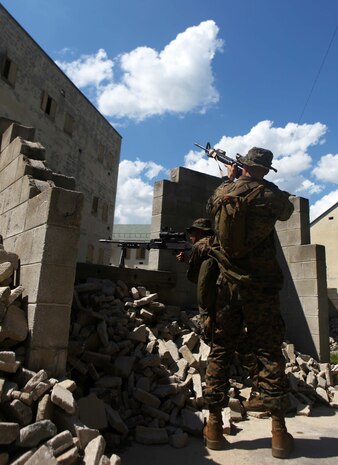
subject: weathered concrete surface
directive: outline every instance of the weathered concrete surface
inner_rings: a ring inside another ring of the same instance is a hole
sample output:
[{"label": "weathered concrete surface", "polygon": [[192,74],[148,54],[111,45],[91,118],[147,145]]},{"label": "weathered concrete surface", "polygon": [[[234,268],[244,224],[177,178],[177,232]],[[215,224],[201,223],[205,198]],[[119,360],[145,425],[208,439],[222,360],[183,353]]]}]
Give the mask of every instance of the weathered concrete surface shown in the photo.
[{"label": "weathered concrete surface", "polygon": [[[247,421],[239,423],[236,436],[225,436],[230,444],[229,450],[220,451],[212,451],[205,448],[201,438],[194,438],[190,436],[188,446],[184,448],[175,449],[167,445],[159,446],[146,446],[134,443],[130,448],[120,455],[123,465],[148,465],[148,463],[166,465],[185,465],[189,463],[196,465],[271,465],[285,463],[272,457],[270,447],[271,441],[270,437],[271,419],[257,419],[251,418]],[[309,417],[298,416],[287,419],[288,428],[295,438],[295,450],[287,463],[294,465],[336,465],[338,453],[338,411],[325,407],[318,407],[313,410],[313,416]]]}]

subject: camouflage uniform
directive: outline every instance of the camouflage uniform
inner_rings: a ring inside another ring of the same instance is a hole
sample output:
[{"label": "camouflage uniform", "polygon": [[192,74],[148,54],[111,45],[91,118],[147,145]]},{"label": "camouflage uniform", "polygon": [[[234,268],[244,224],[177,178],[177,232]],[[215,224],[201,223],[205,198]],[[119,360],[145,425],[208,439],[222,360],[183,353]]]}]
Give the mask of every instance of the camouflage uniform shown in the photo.
[{"label": "camouflage uniform", "polygon": [[[256,245],[244,258],[227,260],[227,270],[219,275],[216,308],[216,318],[212,349],[209,356],[206,377],[205,399],[210,403],[227,403],[226,393],[229,387],[229,366],[233,355],[237,347],[242,326],[244,321],[247,328],[248,341],[256,357],[255,365],[252,370],[255,374],[253,381],[256,389],[260,393],[267,408],[284,410],[287,405],[288,382],[285,373],[285,362],[281,350],[285,329],[284,323],[280,313],[278,294],[283,282],[283,275],[276,258],[275,237],[274,226],[277,220],[285,221],[292,215],[293,205],[289,200],[289,194],[280,190],[273,184],[263,179],[258,182],[248,176],[241,176],[236,182],[227,180],[219,186],[209,200],[207,210],[211,213],[218,200],[228,193],[246,185],[251,189],[260,184],[264,187],[248,207],[247,218],[249,241]],[[218,229],[218,214],[215,218],[216,232]],[[245,275],[245,280],[240,279]]]}]

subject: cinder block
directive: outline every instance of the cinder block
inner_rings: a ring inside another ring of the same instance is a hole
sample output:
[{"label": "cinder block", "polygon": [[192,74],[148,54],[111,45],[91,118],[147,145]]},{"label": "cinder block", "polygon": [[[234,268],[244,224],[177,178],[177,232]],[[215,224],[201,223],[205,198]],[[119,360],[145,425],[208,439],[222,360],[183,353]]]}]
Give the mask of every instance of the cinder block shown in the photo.
[{"label": "cinder block", "polygon": [[19,163],[19,156],[18,156],[0,172],[0,190],[1,192],[9,186],[18,179],[17,176],[18,167]]},{"label": "cinder block", "polygon": [[47,189],[38,195],[29,200],[27,208],[27,213],[25,226],[26,230],[36,228],[36,227],[47,223],[49,216],[49,212],[51,201],[52,189]]},{"label": "cinder block", "polygon": [[28,203],[26,202],[19,205],[8,212],[8,220],[6,230],[4,230],[4,237],[10,237],[14,235],[18,234],[24,231],[27,212]]},{"label": "cinder block", "polygon": [[7,147],[15,138],[20,137],[25,140],[30,141],[34,141],[35,132],[35,128],[31,127],[26,127],[16,123],[13,123],[4,133],[2,136],[1,147],[1,151],[3,151],[5,147]]},{"label": "cinder block", "polygon": [[21,233],[6,239],[6,247],[7,249],[15,252],[20,258],[21,266],[34,263],[40,263],[42,259],[45,243],[46,227],[45,225],[40,227],[25,231]]},{"label": "cinder block", "polygon": [[288,229],[284,230],[278,230],[277,232],[280,243],[283,246],[281,247],[288,246],[301,245],[301,240],[302,238],[300,229]]},{"label": "cinder block", "polygon": [[316,296],[318,296],[318,286],[317,279],[294,279],[294,283],[299,297]]},{"label": "cinder block", "polygon": [[21,282],[25,290],[23,295],[28,297],[28,303],[37,303],[41,302],[50,304],[71,305],[73,294],[73,288],[75,276],[75,268],[55,265],[43,264],[34,264],[32,265],[26,265],[21,267]]},{"label": "cinder block", "polygon": [[49,377],[52,376],[58,378],[65,376],[66,371],[67,353],[67,349],[57,349],[41,347],[29,347],[27,355],[27,364],[29,369],[37,372],[38,371],[43,368],[47,372]]},{"label": "cinder block", "polygon": [[65,190],[61,188],[55,187],[52,191],[49,209],[48,224],[59,225],[65,227],[80,227],[81,223],[81,218],[83,203],[83,194],[79,192]]},{"label": "cinder block", "polygon": [[29,304],[27,313],[28,325],[30,332],[30,341],[31,347],[60,348],[66,349],[68,344],[70,318],[71,310],[70,305],[59,305],[40,303],[42,304]]},{"label": "cinder block", "polygon": [[287,251],[288,255],[288,260],[290,263],[297,262],[304,262],[313,260],[320,261],[325,261],[325,247],[320,245],[312,244],[305,244],[307,245],[295,246],[290,246]]},{"label": "cinder block", "polygon": [[80,232],[78,228],[68,228],[52,225],[48,225],[46,231],[44,253],[43,252],[42,263],[51,264],[76,268],[77,255]]},{"label": "cinder block", "polygon": [[315,261],[311,261],[307,262],[298,262],[290,263],[289,265],[289,269],[292,275],[293,279],[305,279],[318,278],[318,269],[317,262]]}]

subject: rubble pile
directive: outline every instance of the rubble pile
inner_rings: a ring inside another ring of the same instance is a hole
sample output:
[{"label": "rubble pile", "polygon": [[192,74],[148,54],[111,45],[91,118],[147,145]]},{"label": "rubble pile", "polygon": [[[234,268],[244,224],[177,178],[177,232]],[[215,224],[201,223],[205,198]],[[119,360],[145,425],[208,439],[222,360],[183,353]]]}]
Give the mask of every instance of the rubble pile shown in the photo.
[{"label": "rubble pile", "polygon": [[76,387],[74,381],[66,379],[61,381],[49,377],[45,371],[41,370],[37,373],[24,368],[25,348],[23,344],[28,334],[27,320],[21,299],[23,288],[15,285],[18,255],[6,252],[0,245],[0,465],[34,465],[43,463],[64,465],[81,464],[120,465],[120,458],[114,454],[109,458],[104,454],[105,442],[99,431],[87,427],[77,416],[78,408],[72,393]]},{"label": "rubble pile", "polygon": [[310,356],[303,354],[294,350],[293,344],[284,344],[283,349],[283,353],[286,360],[286,372],[289,380],[291,393],[289,394],[291,405],[290,412],[300,415],[310,415],[314,405],[319,404],[323,404],[330,405],[335,408],[338,408],[338,384],[336,378],[336,374],[338,374],[338,366],[327,363],[320,363]]},{"label": "rubble pile", "polygon": [[101,430],[106,441],[112,448],[132,439],[145,444],[169,443],[174,447],[181,447],[187,444],[189,434],[201,435],[205,416],[202,410],[202,387],[209,348],[199,336],[199,325],[195,312],[190,313],[174,306],[166,306],[158,301],[158,295],[150,293],[143,287],[134,287],[130,290],[121,280],[115,283],[107,280],[89,279],[86,283],[75,286],[68,360],[71,376],[76,382],[80,419],[89,426]]},{"label": "rubble pile", "polygon": [[[183,311],[178,307],[166,306],[158,301],[158,296],[139,286],[130,289],[121,281],[115,282],[93,278],[75,288],[68,361],[70,371],[68,376],[75,380],[78,388],[74,393],[78,399],[80,419],[89,426],[100,430],[111,448],[118,447],[131,439],[146,444],[169,443],[175,447],[182,447],[187,443],[189,434],[200,435],[207,412],[203,410],[202,393],[206,364],[209,348],[202,340],[196,311]],[[309,356],[295,351],[293,345],[284,343],[283,350],[287,363],[286,371],[290,380],[291,388],[290,398],[291,402],[290,414],[310,415],[312,407],[320,402],[338,408],[338,386],[334,387],[334,375],[329,364],[320,364]],[[247,372],[240,366],[239,357],[235,357],[231,370],[230,406],[222,411],[227,433],[231,431],[232,423],[246,418],[240,401],[250,398],[251,384]],[[268,413],[256,412],[252,416],[264,417]]]}]

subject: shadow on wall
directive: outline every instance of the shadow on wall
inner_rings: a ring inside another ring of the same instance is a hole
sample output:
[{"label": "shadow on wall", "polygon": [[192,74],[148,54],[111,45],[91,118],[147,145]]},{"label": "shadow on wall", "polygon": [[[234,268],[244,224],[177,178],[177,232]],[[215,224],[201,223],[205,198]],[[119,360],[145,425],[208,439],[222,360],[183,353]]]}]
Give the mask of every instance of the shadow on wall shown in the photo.
[{"label": "shadow on wall", "polygon": [[283,271],[284,279],[284,283],[283,288],[280,293],[281,311],[283,318],[286,323],[286,340],[292,343],[296,341],[295,348],[299,351],[308,354],[317,359],[318,359],[318,353],[311,334],[307,321],[305,317],[303,308],[290,272],[289,267],[277,235],[276,236],[277,259]]}]

